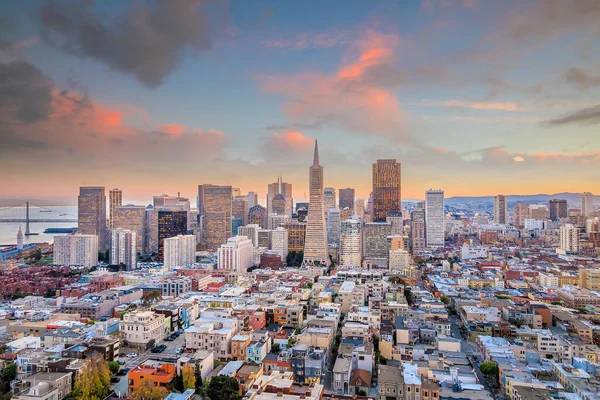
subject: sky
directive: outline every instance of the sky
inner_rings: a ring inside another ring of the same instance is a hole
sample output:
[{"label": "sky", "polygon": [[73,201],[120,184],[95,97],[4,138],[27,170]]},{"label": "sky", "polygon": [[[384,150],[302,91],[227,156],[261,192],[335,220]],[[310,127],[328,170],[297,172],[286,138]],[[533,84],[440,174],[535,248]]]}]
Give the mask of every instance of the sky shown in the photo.
[{"label": "sky", "polygon": [[595,0],[497,1],[492,0],[354,1],[209,0],[147,1],[66,1],[8,0],[0,12],[0,198],[76,199],[79,186],[121,187],[125,201],[149,202],[153,194],[169,193],[195,198],[197,184],[224,184],[265,195],[267,184],[276,181],[279,174],[294,187],[294,200],[304,202],[314,139],[318,139],[326,186],[356,189],[358,198],[369,196],[373,161],[394,158],[402,163],[402,197],[420,199],[428,188],[443,189],[450,196],[600,191],[600,2]]}]

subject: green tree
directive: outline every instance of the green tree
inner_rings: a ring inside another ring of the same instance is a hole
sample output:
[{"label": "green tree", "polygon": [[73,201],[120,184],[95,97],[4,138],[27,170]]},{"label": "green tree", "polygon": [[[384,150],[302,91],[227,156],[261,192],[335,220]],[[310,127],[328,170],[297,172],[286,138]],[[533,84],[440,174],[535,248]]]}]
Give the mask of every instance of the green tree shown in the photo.
[{"label": "green tree", "polygon": [[8,363],[5,367],[2,372],[2,377],[4,382],[9,382],[15,379],[17,371],[17,367],[15,363]]},{"label": "green tree", "polygon": [[280,348],[280,344],[278,343],[274,343],[271,348],[271,353],[274,353],[279,354],[281,349]]},{"label": "green tree", "polygon": [[480,364],[480,369],[483,374],[489,376],[496,376],[498,373],[498,367],[496,363],[492,362],[484,362]]},{"label": "green tree", "polygon": [[446,305],[448,305],[450,303],[450,299],[446,296],[444,295],[440,297],[440,301]]},{"label": "green tree", "polygon": [[214,376],[210,381],[208,385],[207,393],[206,393],[211,400],[236,400],[240,398],[239,393],[240,388],[238,383],[236,379],[228,376]]},{"label": "green tree", "polygon": [[194,367],[190,365],[186,365],[183,369],[182,372],[182,376],[184,389],[195,389],[195,385],[196,381]]},{"label": "green tree", "polygon": [[196,379],[195,384],[196,394],[201,395],[203,394],[203,383],[201,374],[200,365],[196,363],[195,368],[195,377]]},{"label": "green tree", "polygon": [[108,363],[102,357],[97,354],[95,354],[84,368],[81,374],[76,378],[74,389],[74,395],[77,400],[97,400],[104,399],[108,394],[110,390],[110,371],[108,367]]},{"label": "green tree", "polygon": [[119,362],[111,361],[109,362],[108,363],[108,368],[112,375],[116,374],[119,371],[120,367],[121,366],[117,363]]},{"label": "green tree", "polygon": [[161,292],[157,290],[150,292],[142,297],[143,302],[143,306],[147,308],[154,304],[157,301],[161,300],[162,298]]}]

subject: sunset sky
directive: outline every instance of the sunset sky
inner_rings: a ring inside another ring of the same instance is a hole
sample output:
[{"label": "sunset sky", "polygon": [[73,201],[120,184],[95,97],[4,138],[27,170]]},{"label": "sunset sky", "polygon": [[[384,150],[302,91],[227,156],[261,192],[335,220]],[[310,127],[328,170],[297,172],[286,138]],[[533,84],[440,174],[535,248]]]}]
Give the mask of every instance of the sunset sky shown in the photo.
[{"label": "sunset sky", "polygon": [[402,163],[402,196],[420,199],[428,188],[444,189],[447,196],[600,191],[600,0],[554,1],[430,0],[418,1],[284,1],[280,0],[198,1],[41,1],[7,0],[0,11],[0,198],[76,198],[79,185],[121,187],[125,201],[150,201],[152,195],[178,192],[195,200],[197,184],[229,184],[264,197],[268,183],[276,181],[278,174],[294,185],[294,200],[304,201],[314,139],[319,139],[320,157],[325,173],[325,186],[356,188],[359,198],[370,194],[372,163],[378,158],[395,158]]}]

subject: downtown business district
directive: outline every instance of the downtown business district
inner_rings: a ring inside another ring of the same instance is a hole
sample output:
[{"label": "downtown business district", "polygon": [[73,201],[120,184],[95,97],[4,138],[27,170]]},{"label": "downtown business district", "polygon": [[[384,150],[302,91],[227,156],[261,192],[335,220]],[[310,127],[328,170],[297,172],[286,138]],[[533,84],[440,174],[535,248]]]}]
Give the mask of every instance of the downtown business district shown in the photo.
[{"label": "downtown business district", "polygon": [[113,397],[138,398],[136,388],[144,382],[165,387],[171,400],[196,398],[193,389],[177,392],[174,383],[187,367],[193,366],[205,384],[221,374],[238,380],[240,396],[252,400],[317,400],[336,397],[387,400],[600,399],[600,265],[596,252],[600,245],[599,213],[591,193],[582,193],[579,208],[570,208],[565,199],[551,199],[548,204],[509,203],[505,195],[494,196],[493,210],[473,210],[471,204],[449,213],[442,190],[427,190],[424,203],[401,204],[400,164],[393,160],[378,160],[373,165],[373,192],[366,202],[354,198],[354,189],[339,189],[325,188],[317,144],[309,171],[310,202],[293,205],[292,186],[280,178],[268,187],[266,208],[257,203],[257,193],[242,194],[231,186],[199,185],[196,211],[191,209],[189,199],[178,196],[155,196],[151,206],[122,205],[122,192],[110,190],[108,208],[104,187],[81,187],[78,202],[78,233],[55,237],[54,243],[24,248],[22,233],[17,237],[18,254],[3,261],[2,322],[3,363],[15,362],[18,371],[10,386],[16,400],[63,399],[94,352],[122,366],[112,381]]}]

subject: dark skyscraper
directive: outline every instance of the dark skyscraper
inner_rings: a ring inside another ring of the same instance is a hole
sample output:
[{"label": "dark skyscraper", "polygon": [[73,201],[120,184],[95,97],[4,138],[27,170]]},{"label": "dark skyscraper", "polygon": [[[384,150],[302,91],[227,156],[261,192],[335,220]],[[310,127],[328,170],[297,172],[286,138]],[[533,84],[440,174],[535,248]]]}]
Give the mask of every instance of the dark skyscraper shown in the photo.
[{"label": "dark skyscraper", "polygon": [[158,251],[160,259],[162,259],[164,254],[164,239],[174,237],[178,235],[187,235],[187,211],[165,210],[158,210]]},{"label": "dark skyscraper", "polygon": [[266,228],[268,224],[267,223],[267,212],[265,208],[258,204],[249,209],[248,216],[248,224],[257,224],[262,228]]},{"label": "dark skyscraper", "polygon": [[551,221],[557,221],[561,218],[568,218],[568,207],[567,200],[555,199],[550,199],[549,202],[549,213]]},{"label": "dark skyscraper", "polygon": [[401,211],[401,165],[394,159],[386,159],[382,160],[378,160],[373,165],[373,222],[385,222],[387,214],[392,211]]},{"label": "dark skyscraper", "polygon": [[80,187],[80,193],[78,199],[78,233],[83,234],[87,234],[98,235],[98,240],[99,250],[103,251],[108,248],[108,240],[106,230],[107,226],[106,209],[106,196],[104,187]]},{"label": "dark skyscraper", "polygon": [[355,194],[355,190],[351,188],[347,188],[343,189],[339,189],[339,206],[340,210],[347,208],[354,210]]}]

